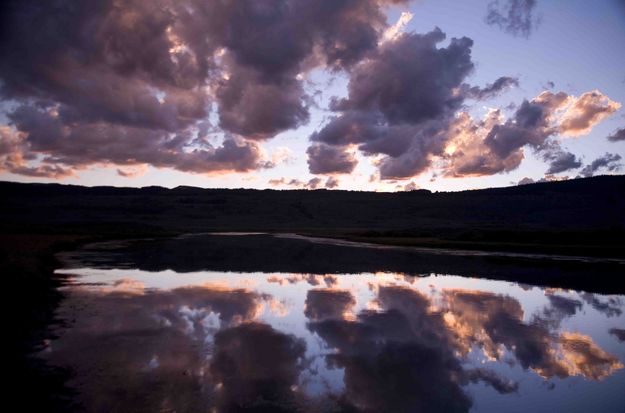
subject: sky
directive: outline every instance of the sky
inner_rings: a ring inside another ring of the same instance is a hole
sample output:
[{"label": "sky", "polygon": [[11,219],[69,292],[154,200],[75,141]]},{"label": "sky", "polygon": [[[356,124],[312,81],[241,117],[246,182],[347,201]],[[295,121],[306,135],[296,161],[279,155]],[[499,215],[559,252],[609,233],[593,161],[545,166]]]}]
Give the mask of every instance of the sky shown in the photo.
[{"label": "sky", "polygon": [[423,188],[435,191],[462,190],[622,172],[625,138],[625,0],[497,0],[472,1],[436,0],[94,0],[89,2],[20,0],[2,2],[0,15],[0,180],[23,182],[56,182],[86,185],[251,188],[395,191]]}]

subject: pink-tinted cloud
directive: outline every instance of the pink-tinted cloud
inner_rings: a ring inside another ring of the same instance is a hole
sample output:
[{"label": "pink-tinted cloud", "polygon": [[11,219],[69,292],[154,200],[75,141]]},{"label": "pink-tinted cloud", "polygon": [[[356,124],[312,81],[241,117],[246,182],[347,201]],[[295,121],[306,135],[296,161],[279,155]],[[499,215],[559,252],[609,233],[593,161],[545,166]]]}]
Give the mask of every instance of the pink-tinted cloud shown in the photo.
[{"label": "pink-tinted cloud", "polygon": [[[259,146],[254,141],[268,139],[285,130],[296,128],[308,121],[310,99],[299,74],[321,66],[346,71],[375,48],[387,26],[384,8],[403,0],[375,0],[336,2],[332,0],[303,1],[291,0],[248,2],[229,1],[163,0],[156,8],[151,1],[133,0],[121,3],[101,0],[79,5],[64,1],[52,4],[27,0],[3,5],[3,35],[0,41],[0,91],[2,98],[16,102],[17,109],[7,110],[11,121],[23,138],[2,167],[15,173],[61,177],[79,168],[97,164],[132,165],[141,164],[178,169],[185,172],[246,171],[274,165],[271,161],[262,160]],[[217,113],[220,125],[210,125],[207,120],[213,108]],[[215,143],[215,133],[221,134],[222,143]]]},{"label": "pink-tinted cloud", "polygon": [[597,91],[585,93],[578,98],[562,92],[556,93],[545,91],[533,99],[522,103],[511,118],[504,121],[499,110],[491,111],[484,120],[475,121],[466,114],[458,116],[450,129],[450,136],[446,149],[447,165],[444,172],[450,176],[474,176],[487,175],[514,170],[519,166],[524,157],[524,147],[529,147],[540,154],[549,164],[548,174],[558,173],[581,167],[581,162],[576,155],[563,150],[556,138],[561,135],[569,135],[588,132],[598,123],[617,109],[619,104]]},{"label": "pink-tinted cloud", "polygon": [[613,101],[599,91],[596,90],[584,93],[569,106],[564,114],[560,124],[560,133],[564,135],[575,136],[583,135],[589,133],[594,126],[612,114],[621,107],[620,103]]}]

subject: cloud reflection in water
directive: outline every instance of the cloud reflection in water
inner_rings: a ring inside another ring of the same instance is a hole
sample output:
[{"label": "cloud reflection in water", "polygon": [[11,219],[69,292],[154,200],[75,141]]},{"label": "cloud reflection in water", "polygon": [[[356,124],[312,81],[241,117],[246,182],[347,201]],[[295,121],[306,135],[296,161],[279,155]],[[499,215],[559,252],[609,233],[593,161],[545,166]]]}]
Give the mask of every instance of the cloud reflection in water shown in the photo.
[{"label": "cloud reflection in water", "polygon": [[[393,273],[328,277],[300,274],[150,273],[125,270],[79,270],[84,284],[71,285],[59,315],[70,322],[43,355],[51,364],[70,368],[75,372],[71,385],[79,391],[81,403],[90,411],[320,411],[466,412],[480,409],[482,397],[500,397],[517,407],[523,400],[514,394],[534,394],[546,398],[549,391],[532,384],[536,380],[553,382],[575,376],[585,379],[579,386],[610,378],[623,382],[623,362],[613,352],[622,345],[608,328],[619,324],[623,306],[621,298],[530,288],[526,290],[499,281],[473,281],[447,276],[416,279]],[[582,327],[585,313],[592,313],[596,320],[607,323],[600,341],[613,340],[609,351],[598,344],[593,334],[570,327],[573,319]]]}]

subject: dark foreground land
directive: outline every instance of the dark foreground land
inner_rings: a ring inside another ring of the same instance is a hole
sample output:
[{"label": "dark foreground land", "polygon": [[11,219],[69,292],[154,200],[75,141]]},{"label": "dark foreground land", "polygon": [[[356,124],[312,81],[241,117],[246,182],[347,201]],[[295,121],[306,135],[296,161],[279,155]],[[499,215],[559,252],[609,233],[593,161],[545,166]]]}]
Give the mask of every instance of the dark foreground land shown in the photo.
[{"label": "dark foreground land", "polygon": [[221,190],[180,187],[169,189],[158,187],[139,188],[85,187],[50,184],[0,183],[0,230],[4,233],[22,233],[88,235],[148,233],[174,234],[194,232],[240,231],[294,232],[354,239],[386,244],[427,246],[490,250],[523,251],[591,256],[625,257],[625,176],[605,176],[584,179],[502,188],[448,193],[431,193],[425,190],[400,193],[381,193],[319,190],[314,191],[236,190]]},{"label": "dark foreground land", "polygon": [[[290,271],[326,272],[395,271],[415,274],[439,271],[471,276],[479,275],[522,282],[609,293],[623,293],[623,265],[616,263],[592,264],[574,261],[526,260],[491,257],[448,259],[441,255],[415,261],[408,252],[343,249],[281,241],[275,251],[258,250],[256,244],[228,246],[227,240],[208,246],[200,240],[191,238],[176,249],[169,248],[166,238],[186,233],[235,231],[287,232],[389,245],[550,254],[625,259],[625,176],[607,176],[505,188],[449,193],[418,191],[402,193],[378,193],[339,191],[209,190],[186,187],[170,189],[155,187],[137,189],[34,184],[0,183],[0,268],[14,313],[9,317],[10,368],[15,370],[13,396],[21,397],[23,411],[45,405],[48,412],[68,410],[62,384],[65,372],[48,371],[43,374],[41,367],[27,355],[45,339],[44,327],[54,321],[54,310],[61,297],[55,288],[63,282],[51,275],[58,266],[53,253],[74,249],[89,242],[152,237],[165,239],[149,249],[129,250],[134,263],[144,269],[172,268],[177,263],[187,263],[190,268],[176,268],[181,271],[223,267],[243,271]],[[267,253],[282,259],[266,261]]]}]

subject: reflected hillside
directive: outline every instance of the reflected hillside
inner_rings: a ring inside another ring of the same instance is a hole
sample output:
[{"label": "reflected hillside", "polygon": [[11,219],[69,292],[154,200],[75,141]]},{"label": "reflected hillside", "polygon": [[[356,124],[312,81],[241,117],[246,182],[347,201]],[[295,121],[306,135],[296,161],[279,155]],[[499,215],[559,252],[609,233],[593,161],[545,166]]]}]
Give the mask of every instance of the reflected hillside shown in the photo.
[{"label": "reflected hillside", "polygon": [[79,261],[81,265],[103,268],[136,268],[147,271],[160,271],[169,269],[179,272],[189,272],[205,270],[243,272],[330,274],[388,271],[420,276],[437,273],[507,280],[530,284],[556,286],[596,292],[625,292],[625,285],[621,282],[625,263],[589,262],[577,260],[556,260],[537,257],[491,255],[487,254],[426,252],[418,249],[375,246],[334,245],[331,241],[327,243],[305,239],[258,234],[244,236],[222,235],[194,235],[168,239],[113,243],[92,244],[76,252],[62,256],[69,262]]}]

